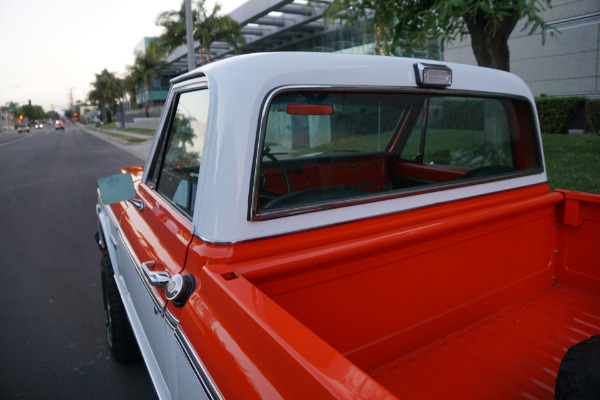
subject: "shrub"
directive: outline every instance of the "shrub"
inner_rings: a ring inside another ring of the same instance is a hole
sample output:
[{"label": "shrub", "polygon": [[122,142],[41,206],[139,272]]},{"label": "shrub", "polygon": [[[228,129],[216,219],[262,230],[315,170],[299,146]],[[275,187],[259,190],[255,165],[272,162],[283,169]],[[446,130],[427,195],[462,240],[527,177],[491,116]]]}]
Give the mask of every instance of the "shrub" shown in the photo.
[{"label": "shrub", "polygon": [[568,124],[576,117],[585,104],[585,98],[581,97],[539,97],[535,99],[536,105],[540,122],[540,128],[543,133],[554,133],[552,134],[566,133]]},{"label": "shrub", "polygon": [[588,100],[587,120],[588,126],[589,131],[599,133],[600,135],[600,98],[595,100]]}]

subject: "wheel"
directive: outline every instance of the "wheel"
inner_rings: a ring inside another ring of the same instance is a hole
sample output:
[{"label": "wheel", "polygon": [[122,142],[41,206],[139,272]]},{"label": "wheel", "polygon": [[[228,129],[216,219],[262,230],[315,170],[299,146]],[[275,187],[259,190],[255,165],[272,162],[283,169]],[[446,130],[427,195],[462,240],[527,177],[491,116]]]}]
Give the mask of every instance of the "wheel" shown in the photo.
[{"label": "wheel", "polygon": [[600,335],[595,335],[586,340],[571,346],[563,358],[558,371],[555,389],[555,400],[596,400],[600,399]]},{"label": "wheel", "polygon": [[115,281],[113,268],[108,253],[104,252],[102,257],[101,266],[101,272],[103,296],[105,323],[108,346],[113,357],[117,361],[124,364],[131,363],[140,359],[140,352],[123,304]]}]

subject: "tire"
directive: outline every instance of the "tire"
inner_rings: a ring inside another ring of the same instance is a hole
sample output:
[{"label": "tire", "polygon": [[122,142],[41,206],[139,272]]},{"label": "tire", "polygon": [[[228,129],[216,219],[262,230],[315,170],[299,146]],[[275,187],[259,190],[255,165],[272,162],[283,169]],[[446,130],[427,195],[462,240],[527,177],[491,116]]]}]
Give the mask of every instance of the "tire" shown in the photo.
[{"label": "tire", "polygon": [[594,335],[588,339],[570,347],[561,362],[557,376],[555,391],[555,400],[596,400],[600,399],[600,335]]},{"label": "tire", "polygon": [[106,329],[107,343],[113,358],[118,362],[124,364],[132,363],[140,359],[140,352],[123,304],[115,281],[113,268],[108,253],[104,251],[101,262],[101,272],[103,296],[105,323]]}]

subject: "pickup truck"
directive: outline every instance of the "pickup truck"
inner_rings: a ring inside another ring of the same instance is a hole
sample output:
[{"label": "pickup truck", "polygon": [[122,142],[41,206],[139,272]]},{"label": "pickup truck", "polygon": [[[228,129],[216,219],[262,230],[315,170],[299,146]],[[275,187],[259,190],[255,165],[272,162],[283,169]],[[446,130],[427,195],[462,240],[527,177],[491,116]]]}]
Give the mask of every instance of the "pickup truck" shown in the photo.
[{"label": "pickup truck", "polygon": [[212,63],[173,79],[147,162],[99,180],[97,241],[102,251],[101,271],[108,345],[116,361],[129,362],[142,356],[160,398],[185,399],[324,399],[501,399],[600,398],[600,195],[549,189],[534,98],[525,83],[512,73],[445,62],[390,57],[292,52],[244,55]]}]

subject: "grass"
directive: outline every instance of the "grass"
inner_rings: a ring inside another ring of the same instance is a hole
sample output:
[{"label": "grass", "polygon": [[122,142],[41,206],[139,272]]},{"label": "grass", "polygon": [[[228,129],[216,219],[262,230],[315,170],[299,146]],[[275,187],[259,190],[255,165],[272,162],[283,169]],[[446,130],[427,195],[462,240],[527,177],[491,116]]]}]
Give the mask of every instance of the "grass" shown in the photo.
[{"label": "grass", "polygon": [[111,132],[105,131],[101,132],[107,135],[121,139],[131,143],[140,143],[145,141],[145,139],[132,137],[131,136],[123,135]]},{"label": "grass", "polygon": [[[573,135],[543,134],[542,137],[549,184],[552,189],[563,189],[600,194],[600,134]],[[364,136],[359,139],[353,138],[338,141],[295,152],[295,156],[316,152],[330,152],[333,148],[377,149],[376,135],[370,136]],[[462,143],[470,143],[475,135],[452,132],[457,136],[453,142]],[[403,155],[410,158],[418,152],[418,143],[408,143]],[[430,159],[426,153],[425,159]]]},{"label": "grass", "polygon": [[154,136],[156,130],[152,129],[138,128],[120,128],[116,127],[116,123],[115,122],[111,122],[106,124],[103,128],[105,129],[109,129],[121,131],[127,133],[127,132],[132,133],[137,133],[146,135],[150,136]]},{"label": "grass", "polygon": [[549,183],[552,189],[565,189],[600,194],[600,136],[594,134],[576,135],[543,134],[542,137]]}]

